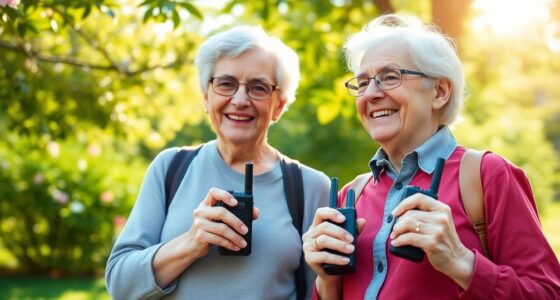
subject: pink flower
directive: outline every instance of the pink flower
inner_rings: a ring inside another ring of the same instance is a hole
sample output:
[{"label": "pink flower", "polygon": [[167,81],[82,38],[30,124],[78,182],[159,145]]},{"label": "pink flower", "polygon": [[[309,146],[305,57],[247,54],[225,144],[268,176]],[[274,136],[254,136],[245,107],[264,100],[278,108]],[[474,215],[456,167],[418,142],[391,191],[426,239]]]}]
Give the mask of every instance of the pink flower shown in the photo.
[{"label": "pink flower", "polygon": [[0,0],[0,6],[5,7],[7,5],[11,7],[12,8],[16,9],[19,4],[20,4],[20,0]]},{"label": "pink flower", "polygon": [[33,182],[37,185],[38,185],[44,182],[44,177],[41,173],[37,173],[37,175],[36,173],[33,179]]},{"label": "pink flower", "polygon": [[112,191],[103,191],[100,196],[100,200],[104,203],[111,203],[114,199],[114,195]]},{"label": "pink flower", "polygon": [[125,224],[126,222],[126,218],[122,216],[118,215],[114,217],[114,223],[118,228],[122,228]]},{"label": "pink flower", "polygon": [[51,193],[52,198],[53,196],[54,201],[60,204],[66,204],[69,200],[69,195],[66,193],[55,188]]},{"label": "pink flower", "polygon": [[101,147],[97,144],[90,144],[87,148],[87,150],[88,154],[94,157],[98,157],[100,155],[102,151]]}]

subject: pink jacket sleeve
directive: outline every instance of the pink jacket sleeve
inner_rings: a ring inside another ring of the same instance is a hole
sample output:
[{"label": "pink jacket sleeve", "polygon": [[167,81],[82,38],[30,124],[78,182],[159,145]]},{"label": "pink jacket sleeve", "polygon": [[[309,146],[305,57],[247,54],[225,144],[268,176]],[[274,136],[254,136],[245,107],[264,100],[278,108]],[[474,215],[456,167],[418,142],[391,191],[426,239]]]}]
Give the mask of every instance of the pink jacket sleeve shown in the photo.
[{"label": "pink jacket sleeve", "polygon": [[463,299],[560,299],[560,265],[556,256],[546,239],[542,231],[533,194],[528,180],[524,172],[495,154],[489,154],[484,157],[481,171],[484,193],[485,214],[487,229],[487,237],[491,260],[475,250],[475,258],[474,271],[467,290],[460,292],[459,296]]}]

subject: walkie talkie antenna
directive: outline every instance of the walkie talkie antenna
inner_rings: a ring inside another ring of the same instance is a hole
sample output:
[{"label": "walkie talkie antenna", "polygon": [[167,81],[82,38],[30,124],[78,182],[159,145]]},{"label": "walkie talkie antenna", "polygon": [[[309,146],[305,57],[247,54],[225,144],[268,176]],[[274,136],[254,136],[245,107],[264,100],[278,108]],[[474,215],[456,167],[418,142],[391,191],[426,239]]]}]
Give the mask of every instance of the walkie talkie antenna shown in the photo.
[{"label": "walkie talkie antenna", "polygon": [[445,162],[445,158],[438,158],[436,164],[432,178],[429,190],[429,192],[437,197],[442,173]]},{"label": "walkie talkie antenna", "polygon": [[251,162],[247,162],[246,164],[245,173],[245,193],[249,195],[252,195],[253,177],[253,165]]},{"label": "walkie talkie antenna", "polygon": [[355,200],[355,193],[353,189],[349,189],[347,192],[347,203],[346,207],[349,208],[354,208]]},{"label": "walkie talkie antenna", "polygon": [[338,207],[337,206],[338,185],[338,178],[334,177],[330,179],[332,180],[331,181],[330,195],[329,202],[329,207],[334,208]]}]

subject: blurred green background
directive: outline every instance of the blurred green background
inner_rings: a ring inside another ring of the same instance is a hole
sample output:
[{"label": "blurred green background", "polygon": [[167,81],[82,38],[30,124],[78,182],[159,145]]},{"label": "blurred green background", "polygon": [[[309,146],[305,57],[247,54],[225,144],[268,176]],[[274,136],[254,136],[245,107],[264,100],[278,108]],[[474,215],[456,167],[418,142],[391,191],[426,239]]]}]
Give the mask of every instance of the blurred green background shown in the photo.
[{"label": "blurred green background", "polygon": [[341,46],[349,35],[383,12],[411,13],[439,26],[442,31],[456,40],[467,75],[469,94],[463,113],[464,120],[453,128],[460,143],[470,147],[493,150],[524,169],[531,180],[545,232],[558,256],[560,252],[560,171],[560,0],[387,0],[365,1],[340,0],[322,1],[268,0],[262,1],[78,0],[11,1],[13,6],[0,6],[0,205],[0,299],[108,299],[102,277],[104,265],[112,245],[133,204],[146,168],[157,153],[166,147],[201,143],[215,137],[204,113],[193,61],[198,47],[207,35],[238,24],[260,25],[296,50],[301,60],[302,79],[295,104],[270,131],[269,142],[280,151],[345,182],[367,170],[367,163],[378,147],[365,133],[355,112],[354,99],[348,96],[343,84],[350,76],[341,53]]}]

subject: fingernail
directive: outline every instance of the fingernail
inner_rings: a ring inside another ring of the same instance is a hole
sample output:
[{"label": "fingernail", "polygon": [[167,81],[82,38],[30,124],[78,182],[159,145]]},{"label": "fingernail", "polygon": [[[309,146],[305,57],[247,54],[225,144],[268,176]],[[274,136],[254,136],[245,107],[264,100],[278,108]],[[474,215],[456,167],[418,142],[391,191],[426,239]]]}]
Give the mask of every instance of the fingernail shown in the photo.
[{"label": "fingernail", "polygon": [[236,198],[232,197],[231,199],[230,197],[230,201],[233,205],[237,205],[238,201],[237,202]]},{"label": "fingernail", "polygon": [[240,245],[241,243],[241,248],[245,248],[247,246],[247,242],[245,240],[241,240],[241,241]]},{"label": "fingernail", "polygon": [[338,221],[344,221],[345,219],[345,218],[342,214],[338,214],[336,218],[337,218]]},{"label": "fingernail", "polygon": [[244,225],[239,229],[241,229],[241,233],[244,234],[246,234],[248,232],[248,228]]},{"label": "fingernail", "polygon": [[340,260],[341,258],[341,262],[346,263],[346,264],[350,262],[350,259],[347,257],[341,257]]},{"label": "fingernail", "polygon": [[353,251],[354,250],[354,246],[351,244],[347,245],[346,244],[346,249],[349,251]]},{"label": "fingernail", "polygon": [[353,240],[353,236],[349,234],[347,234],[346,233],[345,238],[348,242],[352,242]]}]

